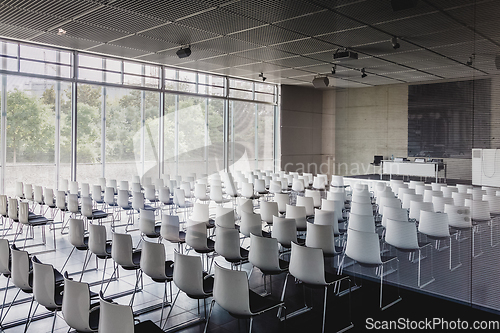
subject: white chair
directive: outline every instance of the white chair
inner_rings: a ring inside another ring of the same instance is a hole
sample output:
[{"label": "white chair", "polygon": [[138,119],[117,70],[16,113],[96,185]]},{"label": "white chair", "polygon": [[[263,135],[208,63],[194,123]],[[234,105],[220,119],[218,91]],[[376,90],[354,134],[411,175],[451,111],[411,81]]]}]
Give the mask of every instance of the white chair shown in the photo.
[{"label": "white chair", "polygon": [[98,303],[91,304],[91,293],[88,283],[75,281],[69,278],[67,271],[64,274],[64,289],[62,307],[62,311],[64,319],[69,326],[79,332],[94,332],[98,331],[100,308]]},{"label": "white chair", "polygon": [[300,206],[305,207],[306,212],[306,216],[309,218],[314,216],[314,211],[315,207],[314,205],[314,201],[312,197],[306,197],[298,196],[296,200],[296,206]]},{"label": "white chair", "polygon": [[255,312],[251,309],[260,301],[262,296],[260,296],[249,289],[247,273],[243,271],[230,270],[223,268],[216,263],[215,269],[214,280],[213,299],[211,303],[209,315],[206,323],[205,332],[208,326],[214,304],[216,303],[232,315],[245,318],[250,318],[250,324],[249,333],[252,333],[253,317],[276,308],[284,308],[284,302],[269,300]]},{"label": "white chair", "polygon": [[410,209],[410,205],[412,201],[416,201],[423,202],[423,195],[411,194],[405,194],[403,198],[402,204],[402,208],[407,209],[407,210]]},{"label": "white chair", "polygon": [[435,213],[436,212],[444,212],[444,208],[446,204],[450,204],[452,205],[455,203],[454,202],[453,198],[449,197],[433,196],[432,199],[432,201]]},{"label": "white chair", "polygon": [[198,183],[199,184],[195,184],[194,192],[194,196],[196,200],[198,200],[202,202],[205,202],[211,199],[208,194],[207,196],[207,189],[206,184],[202,184]]},{"label": "white chair", "polygon": [[419,222],[420,216],[420,212],[423,211],[434,212],[434,208],[432,202],[411,201],[410,204],[409,215],[409,219],[414,221]]},{"label": "white chair", "polygon": [[261,202],[260,203],[260,211],[261,217],[263,222],[267,223],[268,226],[272,225],[274,216],[279,216],[278,204],[277,202],[267,201],[263,201]]},{"label": "white chair", "polygon": [[156,224],[154,211],[150,210],[141,209],[139,219],[139,230],[142,236],[150,238],[158,238],[160,235],[161,224]]},{"label": "white chair", "polygon": [[206,223],[202,222],[188,225],[185,240],[187,245],[189,245],[196,252],[202,255],[206,255],[206,270],[209,271],[209,254],[215,251],[215,242],[211,239],[207,237],[207,228]]},{"label": "white chair", "polygon": [[305,244],[307,247],[316,248],[322,249],[324,257],[332,257],[336,255],[343,250],[339,249],[338,252],[335,246],[335,241],[333,229],[332,225],[322,225],[314,223],[307,222],[307,230]]},{"label": "white chair", "polygon": [[[341,271],[344,264],[344,257],[346,256],[363,266],[374,267],[378,268],[376,273],[380,279],[380,293],[379,306],[383,311],[402,300],[402,299],[399,295],[399,287],[398,290],[398,298],[386,305],[383,304],[383,278],[387,275],[397,271],[398,277],[397,285],[399,285],[399,262],[397,256],[391,257],[382,257],[380,253],[380,247],[379,236],[375,233],[359,231],[353,229],[349,229],[347,238],[346,245],[341,264],[339,266]],[[393,262],[396,262],[396,268],[391,267],[390,269],[384,271],[384,266]]]},{"label": "white chair", "polygon": [[[303,282],[303,285],[314,288],[320,287],[324,287],[324,298],[322,324],[322,332],[325,332],[326,308],[328,287],[333,285],[335,291],[338,296],[343,281],[348,282],[348,289],[351,293],[351,281],[349,277],[344,275],[328,273],[325,270],[324,266],[323,251],[318,248],[313,248],[301,246],[292,242],[292,246],[289,270],[290,274],[295,278]],[[350,324],[338,332],[343,332],[353,327],[352,319],[349,317]],[[306,303],[304,309],[308,308]],[[351,305],[349,302],[349,309]]]},{"label": "white chair", "polygon": [[261,236],[265,235],[267,238],[270,234],[262,230],[262,222],[261,215],[250,212],[244,212],[243,210],[241,217],[240,228],[240,232],[246,237],[250,237],[251,233],[256,235]]},{"label": "white chair", "polygon": [[100,305],[99,332],[114,333],[134,333],[134,319],[131,305],[121,305],[110,300],[104,298],[102,292],[100,294]]},{"label": "white chair", "polygon": [[234,228],[217,227],[217,241],[215,244],[215,252],[223,257],[226,261],[230,263],[232,268],[238,265],[241,267],[243,263],[248,261],[249,250],[240,247],[240,235],[238,230]]},{"label": "white chair", "polygon": [[300,244],[304,244],[305,240],[301,238],[297,239],[297,229],[295,219],[280,217],[274,217],[273,222],[272,237],[276,239],[283,249],[291,249],[291,243],[294,242]]},{"label": "white chair", "polygon": [[280,214],[284,214],[286,211],[286,205],[289,204],[290,204],[290,198],[288,194],[286,193],[275,193],[273,200],[278,203],[278,210]]},{"label": "white chair", "polygon": [[321,204],[321,192],[318,190],[311,190],[307,189],[306,191],[305,189],[305,197],[309,197],[313,198],[313,204],[315,208],[320,208]]},{"label": "white chair", "polygon": [[286,212],[285,217],[291,219],[295,219],[297,230],[298,231],[306,231],[307,226],[306,213],[306,207],[302,206],[298,206],[286,205]]},{"label": "white chair", "polygon": [[179,216],[173,215],[162,214],[162,218],[160,230],[160,234],[162,238],[170,242],[178,245],[178,249],[182,252],[182,244],[184,244],[186,240],[186,236],[185,232],[180,230],[180,225]]},{"label": "white chair", "polygon": [[365,232],[370,232],[375,233],[375,223],[373,217],[368,215],[362,215],[354,213],[350,213],[349,217],[349,221],[348,223],[349,229],[352,229]]}]

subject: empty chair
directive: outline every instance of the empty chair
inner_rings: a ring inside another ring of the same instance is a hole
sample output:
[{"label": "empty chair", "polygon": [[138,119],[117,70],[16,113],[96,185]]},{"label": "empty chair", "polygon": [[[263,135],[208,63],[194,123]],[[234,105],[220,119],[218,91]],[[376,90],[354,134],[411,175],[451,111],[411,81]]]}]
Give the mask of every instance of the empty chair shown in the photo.
[{"label": "empty chair", "polygon": [[98,185],[102,188],[100,189],[105,189],[107,186],[106,182],[106,178],[103,177],[99,177],[98,180]]},{"label": "empty chair", "polygon": [[383,197],[382,199],[381,197],[380,203],[378,208],[379,210],[378,211],[380,215],[384,215],[385,206],[386,207],[390,207],[401,208],[401,202],[398,198],[390,197]]},{"label": "empty chair", "polygon": [[145,185],[144,188],[144,197],[149,203],[154,205],[156,206],[159,201],[159,200],[156,195],[156,190],[154,185]]},{"label": "empty chair", "polygon": [[250,240],[250,252],[248,258],[249,262],[253,265],[252,272],[256,266],[262,273],[264,278],[264,289],[265,294],[270,294],[272,293],[267,291],[266,276],[270,276],[270,285],[272,289],[272,275],[277,275],[287,271],[288,270],[289,262],[279,259],[279,245],[277,239],[273,238],[261,237],[251,233]]},{"label": "empty chair", "polygon": [[210,196],[207,193],[207,188],[206,184],[205,184],[197,183],[199,184],[195,184],[194,193],[194,195],[195,199],[204,202],[210,200]]},{"label": "empty chair", "polygon": [[353,213],[363,215],[373,216],[373,207],[372,205],[367,203],[363,203],[351,202],[351,213]]},{"label": "empty chair", "polygon": [[121,305],[112,301],[112,300],[104,298],[102,292],[100,294],[100,305],[99,332],[114,333],[134,333],[134,318],[131,306],[127,305]]},{"label": "empty chair", "polygon": [[373,217],[372,217],[368,215],[363,215],[352,213],[349,216],[349,221],[348,223],[349,229],[352,229],[365,232],[370,232],[375,233],[375,225]]},{"label": "empty chair", "polygon": [[225,208],[217,205],[216,210],[215,224],[217,227],[232,228],[236,228],[236,223],[235,225],[236,217],[233,208]]},{"label": "empty chair", "polygon": [[92,210],[92,205],[91,198],[89,197],[82,197],[81,200],[82,205],[81,207],[81,211],[82,215],[88,220],[88,219],[92,220],[90,221],[99,220],[101,223],[103,218],[104,219],[108,217],[108,213],[104,212],[103,210],[93,209]]},{"label": "empty chair", "polygon": [[431,185],[432,190],[435,191],[441,191],[441,188],[445,186],[446,186],[446,184],[440,183],[436,183],[432,182]]},{"label": "empty chair", "polygon": [[405,194],[415,194],[415,190],[413,189],[408,188],[400,187],[398,191],[398,192],[397,196],[400,201],[403,202]]},{"label": "empty chair", "polygon": [[238,230],[234,228],[217,227],[217,241],[215,244],[215,252],[220,255],[234,267],[236,265],[240,265],[248,260],[248,250],[240,247],[240,235]]},{"label": "empty chair", "polygon": [[214,252],[215,248],[215,242],[211,239],[207,237],[207,227],[205,223],[201,222],[202,223],[197,223],[188,225],[185,240],[187,245],[191,246],[195,252],[199,253],[206,256],[206,269],[209,270],[208,257],[208,253]]},{"label": "empty chair", "polygon": [[418,185],[424,185],[425,183],[421,181],[416,181],[410,180],[408,187],[412,189],[416,189],[414,188]]},{"label": "empty chair", "polygon": [[333,210],[329,210],[321,209],[323,210],[315,209],[315,215],[314,224],[323,225],[328,225],[332,226],[333,230],[335,236],[340,236],[343,232],[340,231],[338,223],[337,212]]},{"label": "empty chair", "polygon": [[385,242],[400,251],[413,253],[418,251],[418,261],[417,284],[419,288],[423,288],[435,280],[432,274],[432,269],[433,265],[432,260],[432,249],[431,252],[431,264],[430,262],[431,277],[429,281],[422,283],[421,278],[421,267],[423,258],[422,251],[425,247],[428,247],[432,244],[428,242],[418,242],[417,228],[415,224],[413,223],[404,222],[390,219],[386,219],[386,223]]},{"label": "empty chair", "polygon": [[456,187],[459,193],[468,193],[468,190],[473,188],[472,185],[460,184],[456,184]]},{"label": "empty chair", "polygon": [[[398,291],[398,298],[386,305],[383,304],[383,277],[395,271],[398,273],[398,285],[399,283],[399,262],[397,256],[386,256],[382,257],[380,253],[380,247],[379,236],[375,233],[359,231],[353,229],[349,229],[344,255],[352,259],[356,262],[363,266],[374,267],[378,267],[377,274],[380,278],[380,292],[379,307],[383,310],[387,309],[401,300]],[[384,273],[384,266],[392,262],[396,262],[396,268],[391,268]],[[338,266],[342,269],[344,261],[342,258],[342,265]]]},{"label": "empty chair", "polygon": [[311,217],[314,216],[314,209],[315,209],[314,205],[314,201],[312,197],[306,197],[298,196],[296,202],[296,206],[301,206],[305,207],[307,217]]},{"label": "empty chair", "polygon": [[215,185],[211,185],[210,190],[210,200],[215,202],[216,204],[221,205],[232,200],[223,197],[222,187],[219,185],[220,186]]},{"label": "empty chair", "polygon": [[[181,291],[185,293],[190,298],[200,300],[200,299],[204,300],[204,305],[207,298],[212,296],[214,281],[213,277],[203,270],[201,257],[197,256],[190,256],[181,254],[174,250],[174,255],[175,269],[173,275],[173,281],[179,290],[171,306],[168,317],[174,306]],[[204,306],[205,311],[204,317],[207,318],[206,310],[206,306]],[[205,318],[200,318],[199,320],[203,320]]]},{"label": "empty chair", "polygon": [[499,215],[500,215],[500,197],[497,197],[494,193],[493,195],[485,194],[487,195],[483,195],[482,199],[480,199],[480,200],[488,202],[489,206],[490,215],[494,216]]},{"label": "empty chair", "polygon": [[66,271],[64,274],[64,289],[62,305],[62,311],[64,319],[69,326],[79,332],[93,332],[97,331],[99,323],[99,318],[100,310],[99,303],[91,304],[91,294],[89,286],[87,283],[75,281],[69,278]]},{"label": "empty chair", "polygon": [[170,196],[170,189],[167,187],[163,187],[159,189],[158,198],[159,201],[161,205],[161,209],[162,209],[166,206],[170,208],[171,210],[174,205],[173,201]]},{"label": "empty chair", "polygon": [[322,225],[314,223],[307,222],[307,230],[305,244],[307,247],[316,248],[322,249],[324,257],[331,257],[341,252],[341,248],[337,251],[335,247],[335,242],[333,228],[331,225]]},{"label": "empty chair", "polygon": [[17,181],[16,182],[15,196],[20,199],[24,199],[24,186],[23,182]]},{"label": "empty chair", "polygon": [[425,190],[432,190],[432,187],[429,185],[416,185],[415,188],[415,193],[418,194],[423,195]]},{"label": "empty chair", "polygon": [[[88,251],[88,235],[86,235],[84,221],[81,219],[69,219],[69,241],[73,247],[61,269],[63,271],[65,267],[75,249],[83,251]],[[84,263],[86,261],[87,253],[85,258]]]},{"label": "empty chair", "polygon": [[412,201],[416,201],[423,202],[423,195],[411,194],[405,194],[403,198],[402,204],[402,208],[406,209],[410,209],[410,205]]},{"label": "empty chair", "polygon": [[453,186],[443,186],[442,185],[441,190],[443,193],[443,197],[452,197],[452,193],[454,192],[458,192],[458,188]]},{"label": "empty chair", "polygon": [[[33,290],[33,282],[31,268],[31,263],[28,252],[23,250],[19,250],[13,243],[10,248],[11,250],[11,280],[14,285],[19,289],[9,306],[2,319],[2,321],[5,319],[9,311],[16,300],[21,290],[22,291],[28,294],[32,294]],[[4,301],[5,303],[5,296]],[[29,312],[28,315],[29,318]]]},{"label": "empty chair", "polygon": [[69,184],[69,192],[70,194],[74,194],[79,195],[79,186],[77,181],[70,181]]},{"label": "empty chair", "polygon": [[261,215],[250,212],[245,212],[243,211],[241,216],[240,231],[245,237],[250,237],[250,234],[254,234],[260,236],[270,236],[269,233],[262,231],[262,222]]},{"label": "empty chair", "polygon": [[132,193],[136,192],[140,192],[142,191],[142,187],[140,183],[138,182],[135,182],[131,183],[131,191]]},{"label": "empty chair", "polygon": [[215,223],[214,220],[209,217],[209,205],[207,204],[198,203],[194,203],[192,215],[189,218],[190,222],[194,223],[203,222],[207,225],[207,228],[211,228],[215,227]]},{"label": "empty chair", "polygon": [[263,196],[264,196],[270,193],[269,192],[266,187],[266,184],[264,179],[256,179],[254,183],[254,189],[257,194]]},{"label": "empty chair", "polygon": [[271,180],[269,186],[269,192],[272,194],[277,194],[282,193],[282,186],[281,181],[273,180]]},{"label": "empty chair", "polygon": [[140,210],[139,225],[139,230],[143,236],[150,238],[158,238],[160,235],[161,224],[156,224],[154,211],[142,209]]},{"label": "empty chair", "polygon": [[404,209],[405,208],[386,207],[384,215],[383,215],[381,223],[383,227],[386,227],[386,220],[389,219],[396,220],[394,221],[408,222],[408,210]]},{"label": "empty chair", "polygon": [[420,216],[420,212],[423,211],[434,212],[434,208],[432,203],[430,202],[411,201],[410,204],[409,215],[409,219],[419,222]]},{"label": "empty chair", "polygon": [[278,243],[284,248],[289,249],[291,248],[291,243],[293,242],[301,244],[304,244],[304,239],[297,239],[297,229],[295,219],[290,218],[278,217],[274,217],[273,222],[272,237],[277,239]]},{"label": "empty chair", "polygon": [[205,330],[208,326],[213,307],[215,302],[232,315],[238,318],[250,318],[250,324],[249,333],[252,333],[253,317],[273,309],[285,307],[284,302],[280,301],[274,301],[270,299],[265,299],[249,289],[248,278],[246,272],[226,269],[221,267],[216,263],[214,279],[213,299],[211,303],[209,315],[207,319]]},{"label": "empty chair", "polygon": [[443,195],[443,193],[441,191],[425,190],[423,196],[423,201],[426,202],[432,202],[432,198],[435,197],[442,197]]},{"label": "empty chair", "polygon": [[278,204],[277,202],[267,201],[262,201],[260,204],[260,211],[261,217],[263,222],[267,223],[268,225],[272,225],[274,216],[279,216]]},{"label": "empty chair", "polygon": [[493,229],[495,224],[492,218],[490,211],[490,205],[488,201],[478,200],[465,199],[464,204],[466,207],[470,207],[470,216],[473,224],[477,225],[477,229],[482,227],[480,226],[486,223],[490,226],[490,244],[492,247],[498,245],[498,242],[494,243],[494,236]]},{"label": "empty chair", "polygon": [[273,200],[278,203],[278,210],[280,214],[284,214],[286,211],[286,205],[290,204],[290,198],[288,194],[284,193],[276,193],[274,196]]},{"label": "empty chair", "polygon": [[162,217],[160,230],[160,234],[162,238],[172,243],[177,244],[180,251],[182,250],[182,244],[185,243],[186,237],[185,232],[180,230],[180,226],[179,216],[173,215],[162,214]]},{"label": "empty chair", "polygon": [[81,183],[80,196],[81,197],[90,197],[90,187],[88,183]]},{"label": "empty chair", "polygon": [[317,190],[325,190],[325,179],[322,177],[320,177],[316,176],[315,178],[314,176],[312,187]]},{"label": "empty chair", "polygon": [[129,190],[130,190],[128,181],[120,181],[119,185],[119,189],[122,190],[129,192]]},{"label": "empty chair", "polygon": [[[93,224],[89,224],[88,228],[89,232],[89,236],[88,247],[91,254],[94,254],[97,258],[105,260],[102,279],[101,284],[101,288],[104,281],[105,274],[106,268],[107,260],[111,258],[111,254],[112,248],[111,242],[107,240],[106,230],[105,226]],[[85,270],[86,266],[84,266],[83,271]],[[90,256],[89,259],[90,262]]]},{"label": "empty chair", "polygon": [[248,183],[244,182],[243,184],[242,182],[241,196],[250,200],[257,199],[260,197],[254,193],[254,187],[253,183]]},{"label": "empty chair", "polygon": [[[105,203],[103,196],[103,190],[101,190],[106,188],[104,186],[102,189],[101,185],[93,185],[92,188],[92,199],[96,205],[104,205]],[[82,197],[84,197],[83,192],[83,183],[82,186]]]},{"label": "empty chair", "polygon": [[464,206],[465,204],[465,200],[468,199],[472,200],[472,195],[471,193],[459,192],[453,192],[452,195],[452,197],[456,206]]},{"label": "empty chair", "polygon": [[108,186],[113,188],[114,190],[114,194],[118,194],[118,189],[117,180],[115,179],[110,179],[109,182]]},{"label": "empty chair", "polygon": [[160,283],[164,283],[164,292],[160,320],[160,328],[163,317],[163,313],[164,307],[167,302],[167,283],[170,283],[170,292],[172,296],[171,280],[173,280],[174,270],[173,266],[174,262],[170,260],[166,260],[164,244],[160,243],[154,243],[146,241],[142,245],[142,254],[140,258],[140,267],[142,271],[154,281]]},{"label": "empty chair", "polygon": [[[323,287],[324,289],[323,315],[322,320],[322,332],[325,332],[326,309],[327,301],[327,295],[328,287],[333,285],[337,295],[339,293],[342,281],[348,282],[348,290],[351,291],[350,277],[343,275],[339,275],[326,272],[324,266],[323,252],[321,249],[301,246],[292,242],[292,246],[289,270],[290,274],[295,278],[303,282],[303,285],[314,288]],[[353,323],[349,317],[350,324],[341,330],[341,332],[345,331],[353,327]],[[349,302],[349,314],[351,304]]]},{"label": "empty chair", "polygon": [[343,214],[343,210],[344,204],[342,201],[326,199],[322,199],[322,203],[321,210],[336,211],[337,221],[340,222],[344,221]]},{"label": "empty chair", "polygon": [[286,205],[286,212],[285,216],[286,218],[295,219],[297,230],[298,231],[306,231],[306,226],[307,228],[306,221],[307,223],[306,216],[306,207],[302,206],[298,206]]},{"label": "empty chair", "polygon": [[453,198],[449,197],[432,196],[432,202],[434,207],[434,211],[437,212],[444,212],[444,208],[445,204],[449,204],[453,205],[455,203],[454,202]]},{"label": "empty chair", "polygon": [[311,190],[307,189],[305,192],[305,197],[309,197],[313,198],[313,204],[315,208],[319,208],[321,205],[321,192],[320,192],[317,190]]}]

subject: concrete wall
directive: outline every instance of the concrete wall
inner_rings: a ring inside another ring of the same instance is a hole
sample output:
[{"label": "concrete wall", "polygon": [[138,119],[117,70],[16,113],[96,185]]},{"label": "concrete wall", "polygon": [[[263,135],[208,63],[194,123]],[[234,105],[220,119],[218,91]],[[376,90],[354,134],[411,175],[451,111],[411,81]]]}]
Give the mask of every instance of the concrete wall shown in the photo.
[{"label": "concrete wall", "polygon": [[322,124],[323,116],[322,112],[323,96],[322,90],[306,87],[282,85],[281,90],[281,169],[288,171],[314,172],[322,162],[321,154],[323,141],[322,132]]}]

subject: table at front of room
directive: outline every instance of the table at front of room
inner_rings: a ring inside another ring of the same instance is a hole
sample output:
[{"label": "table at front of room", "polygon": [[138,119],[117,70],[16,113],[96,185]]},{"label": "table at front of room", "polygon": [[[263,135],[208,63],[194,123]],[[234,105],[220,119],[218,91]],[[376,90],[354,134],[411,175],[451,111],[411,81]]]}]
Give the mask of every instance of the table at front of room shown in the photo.
[{"label": "table at front of room", "polygon": [[389,160],[382,160],[382,169],[381,178],[383,174],[389,174],[391,179],[393,175],[411,176],[424,177],[435,177],[438,183],[438,162],[417,162],[403,161],[401,162]]}]

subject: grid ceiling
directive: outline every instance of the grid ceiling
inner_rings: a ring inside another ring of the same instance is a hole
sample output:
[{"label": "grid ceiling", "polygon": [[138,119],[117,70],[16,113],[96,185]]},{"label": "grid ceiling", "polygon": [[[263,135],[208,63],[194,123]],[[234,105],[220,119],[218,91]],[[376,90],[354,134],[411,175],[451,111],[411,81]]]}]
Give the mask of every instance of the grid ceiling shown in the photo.
[{"label": "grid ceiling", "polygon": [[[124,0],[0,0],[0,36],[117,56],[133,58],[162,64],[238,76],[258,80],[260,71],[273,83],[309,85],[316,74],[329,74],[333,65],[337,66],[337,74],[330,77],[330,85],[341,87],[353,87],[488,75],[496,73],[495,58],[500,52],[500,27],[497,23],[500,4],[499,0],[420,0],[415,8],[393,12],[390,0],[150,0],[146,1]],[[359,59],[350,61],[333,61],[333,53],[340,48],[346,48],[359,53]],[[190,44],[193,52],[189,58],[180,59],[174,54],[179,48]],[[401,48],[393,49],[391,43],[392,36],[398,37]],[[472,66],[467,66],[466,62],[473,53],[476,59]],[[66,36],[57,36],[58,28],[66,29]],[[364,68],[369,77],[361,79],[360,68]]]}]

